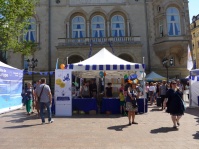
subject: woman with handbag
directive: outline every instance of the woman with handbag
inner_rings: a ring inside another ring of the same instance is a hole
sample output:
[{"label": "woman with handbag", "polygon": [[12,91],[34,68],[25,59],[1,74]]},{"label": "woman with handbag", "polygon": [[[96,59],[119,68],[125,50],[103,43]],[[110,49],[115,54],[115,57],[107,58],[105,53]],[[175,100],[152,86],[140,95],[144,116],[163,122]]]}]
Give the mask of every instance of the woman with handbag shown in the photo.
[{"label": "woman with handbag", "polygon": [[25,91],[26,107],[27,115],[30,115],[32,111],[32,102],[34,99],[32,98],[34,98],[33,94],[34,96],[34,91],[32,87],[31,88],[31,83],[27,83],[27,89]]},{"label": "woman with handbag", "polygon": [[163,105],[167,106],[167,108],[166,112],[169,113],[170,113],[173,124],[173,128],[176,129],[178,129],[177,126],[180,126],[180,122],[179,121],[182,116],[183,115],[184,115],[185,108],[183,102],[182,97],[181,99],[182,93],[177,87],[177,85],[175,81],[172,81],[170,85],[170,89],[167,91],[166,96],[168,99],[166,103]]},{"label": "woman with handbag", "polygon": [[128,111],[128,115],[129,125],[134,124],[139,124],[134,121],[135,117],[135,113],[137,110],[137,105],[136,98],[138,98],[138,93],[136,87],[136,83],[135,83],[131,81],[129,81],[129,85],[130,84],[128,88],[126,100],[126,110]]}]

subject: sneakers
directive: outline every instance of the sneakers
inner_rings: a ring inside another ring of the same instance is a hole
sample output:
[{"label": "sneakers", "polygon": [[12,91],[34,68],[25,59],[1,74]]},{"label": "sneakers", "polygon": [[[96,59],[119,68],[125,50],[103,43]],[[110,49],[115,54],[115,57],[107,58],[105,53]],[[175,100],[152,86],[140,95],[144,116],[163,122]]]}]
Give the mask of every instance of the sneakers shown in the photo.
[{"label": "sneakers", "polygon": [[40,123],[43,125],[46,123],[44,122]]},{"label": "sneakers", "polygon": [[51,121],[48,122],[49,124],[54,122],[54,120],[52,118]]}]

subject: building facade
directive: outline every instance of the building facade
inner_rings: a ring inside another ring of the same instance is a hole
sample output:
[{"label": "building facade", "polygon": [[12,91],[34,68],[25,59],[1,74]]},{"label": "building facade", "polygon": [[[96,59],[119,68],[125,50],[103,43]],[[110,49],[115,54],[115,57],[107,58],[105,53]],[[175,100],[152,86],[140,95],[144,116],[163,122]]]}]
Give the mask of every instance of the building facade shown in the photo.
[{"label": "building facade", "polygon": [[199,13],[197,16],[193,16],[191,25],[190,26],[192,38],[192,44],[193,58],[196,65],[197,70],[199,67]]},{"label": "building facade", "polygon": [[[166,77],[166,70],[163,66],[162,61],[166,59],[170,59],[174,60],[174,65],[169,68],[169,78],[188,76],[188,71],[186,70],[187,50],[187,46],[190,42],[191,38],[189,24],[189,19],[188,0],[105,0],[40,0],[40,2],[36,8],[36,14],[31,20],[34,24],[30,27],[30,31],[25,40],[32,40],[39,43],[38,51],[34,53],[33,57],[38,59],[38,65],[35,69],[35,71],[52,71],[55,69],[57,58],[59,58],[59,64],[75,63],[86,59],[96,53],[104,47],[117,56],[128,61],[136,63],[143,63],[143,56],[147,72],[154,71]],[[27,67],[26,62],[27,57],[16,54],[9,53],[8,57],[9,61],[8,63],[19,68]],[[20,63],[15,63],[17,59]]]}]

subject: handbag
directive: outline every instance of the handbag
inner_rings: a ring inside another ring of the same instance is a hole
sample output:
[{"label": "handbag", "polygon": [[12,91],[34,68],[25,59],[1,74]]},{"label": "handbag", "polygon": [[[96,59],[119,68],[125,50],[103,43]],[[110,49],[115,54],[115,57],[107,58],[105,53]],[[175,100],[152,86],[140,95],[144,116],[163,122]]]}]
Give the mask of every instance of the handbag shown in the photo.
[{"label": "handbag", "polygon": [[41,91],[39,96],[38,97],[38,102],[40,102],[40,98],[43,91],[43,89],[45,85],[44,85]]},{"label": "handbag", "polygon": [[182,97],[177,94],[177,95],[181,100],[182,103],[184,107],[184,110],[186,110],[186,104],[184,100],[183,101]]},{"label": "handbag", "polygon": [[135,98],[133,101],[132,99],[132,104],[133,108],[137,108],[138,106],[137,107],[137,102]]}]

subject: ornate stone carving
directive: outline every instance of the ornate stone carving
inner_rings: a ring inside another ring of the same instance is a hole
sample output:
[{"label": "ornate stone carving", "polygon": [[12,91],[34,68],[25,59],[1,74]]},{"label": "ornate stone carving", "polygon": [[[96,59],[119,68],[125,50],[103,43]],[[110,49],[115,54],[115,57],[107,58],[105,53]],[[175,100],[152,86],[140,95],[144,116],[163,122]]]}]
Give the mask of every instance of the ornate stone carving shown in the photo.
[{"label": "ornate stone carving", "polygon": [[126,2],[126,0],[70,0],[69,4],[73,6],[82,5],[109,5],[112,4],[110,5],[119,4],[125,4]]}]

